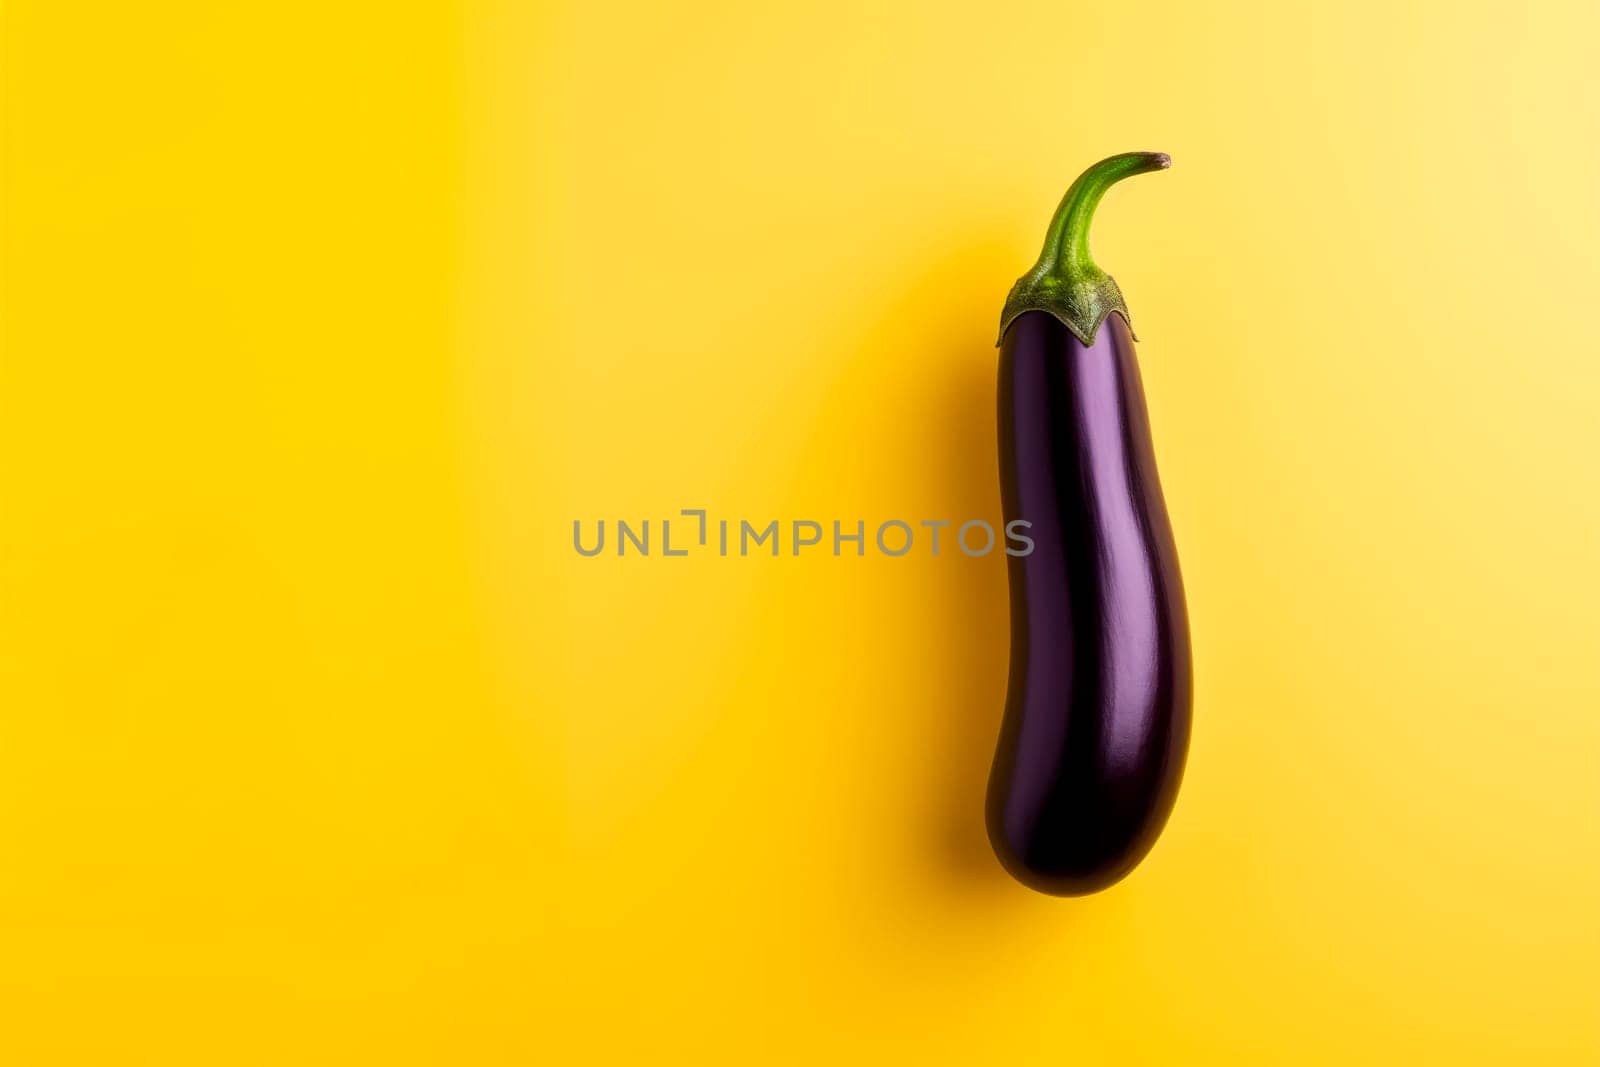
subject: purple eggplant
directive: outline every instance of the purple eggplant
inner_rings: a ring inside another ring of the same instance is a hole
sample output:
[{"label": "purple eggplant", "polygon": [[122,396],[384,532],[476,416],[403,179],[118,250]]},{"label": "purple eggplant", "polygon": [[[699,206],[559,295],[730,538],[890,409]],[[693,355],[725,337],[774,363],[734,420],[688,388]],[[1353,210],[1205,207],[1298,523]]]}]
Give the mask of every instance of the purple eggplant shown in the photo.
[{"label": "purple eggplant", "polygon": [[1040,262],[1013,288],[1002,316],[999,367],[999,427],[1003,507],[1008,526],[1022,519],[1034,550],[1008,559],[1013,639],[1007,700],[987,798],[987,831],[1002,865],[1024,885],[1055,896],[1098,892],[1122,878],[1147,855],[1171,812],[1186,757],[1191,719],[1191,663],[1186,611],[1173,539],[1158,479],[1128,310],[1116,285],[1089,257],[1087,234],[1091,215],[1108,186],[1125,177],[1170,166],[1165,154],[1131,153],[1096,163],[1072,185],[1052,222]]}]

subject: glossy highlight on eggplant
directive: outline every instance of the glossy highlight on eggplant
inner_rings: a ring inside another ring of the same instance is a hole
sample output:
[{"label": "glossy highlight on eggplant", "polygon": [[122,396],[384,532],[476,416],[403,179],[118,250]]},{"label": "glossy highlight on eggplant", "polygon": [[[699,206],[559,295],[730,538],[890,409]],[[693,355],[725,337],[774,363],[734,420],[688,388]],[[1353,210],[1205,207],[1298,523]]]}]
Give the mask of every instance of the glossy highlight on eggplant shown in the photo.
[{"label": "glossy highlight on eggplant", "polygon": [[1108,186],[1121,178],[1170,165],[1165,155],[1134,152],[1092,166],[1068,192],[1053,222],[1039,265],[1017,282],[1003,314],[999,369],[999,427],[1004,519],[1028,521],[1035,550],[1008,559],[1012,626],[1011,664],[1006,706],[987,797],[987,831],[1000,862],[1024,885],[1054,895],[1080,895],[1104,889],[1127,875],[1149,852],[1172,810],[1186,757],[1191,718],[1191,663],[1186,611],[1173,539],[1161,491],[1128,312],[1117,287],[1088,257],[1087,230],[1094,208]]}]

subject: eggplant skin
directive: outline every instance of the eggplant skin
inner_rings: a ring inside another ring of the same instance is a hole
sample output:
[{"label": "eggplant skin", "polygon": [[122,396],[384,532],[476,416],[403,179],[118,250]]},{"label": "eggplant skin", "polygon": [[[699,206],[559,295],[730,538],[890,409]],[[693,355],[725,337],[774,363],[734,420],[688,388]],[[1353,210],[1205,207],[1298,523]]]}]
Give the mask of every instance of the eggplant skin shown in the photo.
[{"label": "eggplant skin", "polygon": [[1013,636],[1007,700],[985,808],[989,835],[1001,864],[1024,885],[1055,896],[1082,895],[1109,887],[1130,872],[1150,850],[1171,812],[1186,757],[1191,723],[1192,671],[1186,610],[1170,525],[1160,489],[1131,329],[1119,313],[1108,314],[1089,346],[1048,312],[1029,310],[1012,321],[1001,340],[999,380],[999,430],[1005,520],[1027,520],[1034,543],[1032,554],[1008,558]]}]

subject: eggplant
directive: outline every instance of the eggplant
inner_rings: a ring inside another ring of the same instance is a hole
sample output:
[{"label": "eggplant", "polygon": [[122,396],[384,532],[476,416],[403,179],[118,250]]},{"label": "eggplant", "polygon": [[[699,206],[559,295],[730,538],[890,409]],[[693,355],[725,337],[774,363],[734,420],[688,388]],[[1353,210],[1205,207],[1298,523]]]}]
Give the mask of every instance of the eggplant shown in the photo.
[{"label": "eggplant", "polygon": [[987,794],[986,819],[990,841],[1003,866],[1024,886],[1067,897],[1100,891],[1126,876],[1148,853],[1170,815],[1184,766],[1190,733],[1192,670],[1186,610],[1173,538],[1158,478],[1129,314],[1117,284],[1094,264],[1088,249],[1088,224],[1105,190],[1122,178],[1170,166],[1165,153],[1130,153],[1095,163],[1072,185],[1055,214],[1039,262],[1012,289],[1001,319],[998,420],[1004,515],[1008,525],[1021,519],[1035,546],[1029,554],[1008,556],[1012,634],[1007,701]]}]

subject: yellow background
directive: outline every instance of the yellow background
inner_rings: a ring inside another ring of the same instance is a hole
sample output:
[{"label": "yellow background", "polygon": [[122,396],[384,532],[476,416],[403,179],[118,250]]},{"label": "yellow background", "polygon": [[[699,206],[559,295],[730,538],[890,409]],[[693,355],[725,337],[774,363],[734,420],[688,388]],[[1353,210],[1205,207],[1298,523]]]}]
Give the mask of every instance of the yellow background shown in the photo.
[{"label": "yellow background", "polygon": [[[1600,263],[1599,10],[1583,3],[1119,3],[5,4],[3,643],[0,680],[0,1061],[21,1064],[1046,1063],[1583,1063],[1600,1058],[1600,668]],[[1092,159],[1133,148],[1170,151],[1176,165],[1108,196],[1094,244],[1129,296],[1189,596],[1197,670],[1195,742],[1175,817],[1149,861],[1112,892],[1073,902],[1033,895],[1005,879],[984,842],[980,805],[1005,682],[1006,598],[1002,558],[580,559],[571,520],[660,518],[697,505],[731,518],[998,518],[992,333],[1007,286],[1030,262],[1061,189]]]}]

